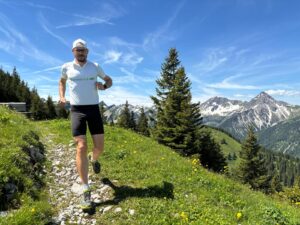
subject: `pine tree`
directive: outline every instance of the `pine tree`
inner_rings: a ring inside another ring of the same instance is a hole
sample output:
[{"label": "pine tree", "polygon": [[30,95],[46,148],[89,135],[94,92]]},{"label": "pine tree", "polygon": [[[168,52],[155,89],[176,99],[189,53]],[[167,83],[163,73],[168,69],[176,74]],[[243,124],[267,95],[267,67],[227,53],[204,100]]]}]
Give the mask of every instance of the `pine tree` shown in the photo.
[{"label": "pine tree", "polygon": [[[157,96],[150,96],[153,101],[157,111],[157,116],[155,123],[155,127],[158,126],[162,126],[165,124],[164,113],[165,102],[170,90],[174,85],[174,82],[176,74],[179,68],[180,62],[178,58],[178,53],[176,49],[172,47],[169,51],[169,55],[168,56],[165,60],[161,67],[161,77],[155,81],[157,82],[156,92]],[[156,129],[153,129],[153,134],[160,143],[160,136],[155,134]]]},{"label": "pine tree", "polygon": [[105,115],[104,114],[106,110],[105,105],[104,107],[104,102],[101,102],[99,105],[101,106],[99,108],[103,124],[107,124],[107,119]]},{"label": "pine tree", "polygon": [[131,110],[129,124],[129,128],[133,130],[134,132],[136,129],[136,124],[134,116],[135,117],[133,110],[132,112]]},{"label": "pine tree", "polygon": [[130,117],[131,117],[129,109],[128,101],[126,101],[124,108],[121,113],[117,122],[117,125],[124,128],[129,129],[130,127]]},{"label": "pine tree", "polygon": [[234,151],[232,158],[232,160],[236,160],[237,158],[237,156],[235,152]]},{"label": "pine tree", "polygon": [[281,192],[283,189],[283,187],[280,181],[279,175],[277,174],[274,176],[273,177],[271,183],[271,189],[272,193],[279,192]]},{"label": "pine tree", "polygon": [[149,136],[150,135],[149,131],[148,120],[145,113],[144,109],[142,106],[140,116],[137,123],[137,132],[146,136]]},{"label": "pine tree", "polygon": [[223,153],[222,153],[220,145],[214,140],[209,131],[202,129],[198,131],[198,135],[197,136],[199,141],[200,157],[199,159],[201,164],[205,167],[212,170],[217,172],[221,172],[224,171],[225,166],[227,166],[226,159]]},{"label": "pine tree", "polygon": [[186,75],[183,67],[179,67],[180,62],[178,59],[178,54],[176,49],[170,49],[169,53],[169,57],[166,58],[166,62],[162,66],[161,78],[156,81],[158,85],[156,89],[157,97],[151,97],[157,110],[157,116],[156,125],[153,134],[158,142],[168,146],[185,155],[189,155],[197,153],[200,150],[195,147],[197,128],[198,130],[201,123],[201,117],[199,109],[199,103],[193,104],[191,101],[191,95],[190,88],[191,84]]},{"label": "pine tree", "polygon": [[239,173],[241,179],[243,183],[249,183],[252,188],[257,190],[260,189],[266,192],[270,189],[270,178],[267,174],[267,171],[265,167],[265,163],[264,159],[261,154],[261,148],[257,142],[257,139],[254,133],[253,127],[249,127],[247,137],[242,145],[242,149],[240,155],[241,161],[239,167],[240,175]]},{"label": "pine tree", "polygon": [[47,114],[45,104],[39,96],[37,92],[36,88],[33,88],[33,89],[31,93],[32,104],[31,105],[30,111],[34,120],[39,120],[46,119]]},{"label": "pine tree", "polygon": [[57,116],[59,118],[66,118],[64,119],[68,118],[69,114],[69,113],[64,107],[60,107],[60,105],[58,109]]},{"label": "pine tree", "polygon": [[47,118],[49,119],[53,119],[57,117],[57,116],[54,104],[51,97],[49,95],[46,102],[46,110]]}]

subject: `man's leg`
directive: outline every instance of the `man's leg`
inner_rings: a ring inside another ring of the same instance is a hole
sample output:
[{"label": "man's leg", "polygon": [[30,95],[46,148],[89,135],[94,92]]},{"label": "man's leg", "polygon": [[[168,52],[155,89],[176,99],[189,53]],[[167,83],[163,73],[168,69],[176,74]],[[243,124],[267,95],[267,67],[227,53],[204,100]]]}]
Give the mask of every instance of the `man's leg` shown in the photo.
[{"label": "man's leg", "polygon": [[88,185],[88,167],[87,148],[87,143],[85,134],[80,136],[78,136],[74,137],[75,140],[77,144],[77,145],[76,164],[78,173],[81,179],[82,184],[84,185]]},{"label": "man's leg", "polygon": [[102,153],[104,149],[104,134],[94,134],[96,135],[92,135],[93,143],[94,145],[92,159],[93,161],[98,160],[99,157]]}]

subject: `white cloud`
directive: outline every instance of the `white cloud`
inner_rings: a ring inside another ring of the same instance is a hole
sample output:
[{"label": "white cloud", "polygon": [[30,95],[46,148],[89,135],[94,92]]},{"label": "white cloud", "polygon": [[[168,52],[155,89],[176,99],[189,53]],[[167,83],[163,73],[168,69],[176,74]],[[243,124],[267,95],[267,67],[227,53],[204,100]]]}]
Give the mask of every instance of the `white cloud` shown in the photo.
[{"label": "white cloud", "polygon": [[275,90],[269,90],[265,91],[266,93],[270,95],[281,96],[300,96],[300,91],[294,90],[282,90],[279,89]]},{"label": "white cloud", "polygon": [[0,30],[0,34],[3,33],[4,37],[0,35],[0,51],[1,49],[9,54],[14,55],[20,61],[24,61],[24,59],[29,57],[33,59],[46,65],[53,65],[62,64],[62,62],[56,58],[42,51],[35,46],[27,37],[17,30],[13,24],[9,20],[6,16],[0,13],[0,23],[2,24],[2,28]]},{"label": "white cloud", "polygon": [[261,88],[257,86],[248,85],[244,85],[235,83],[229,83],[228,81],[224,80],[222,82],[211,84],[207,84],[207,87],[221,89],[234,89],[251,90],[256,90]]},{"label": "white cloud", "polygon": [[104,63],[107,64],[118,62],[119,62],[120,58],[121,57],[123,53],[122,52],[118,52],[114,50],[110,50],[106,52],[105,51],[104,57],[104,61],[105,59]]},{"label": "white cloud", "polygon": [[162,41],[162,39],[171,39],[173,38],[168,31],[170,27],[177,17],[180,11],[183,7],[185,3],[185,1],[181,1],[176,7],[176,8],[169,19],[160,27],[155,31],[148,34],[145,38],[143,42],[143,46],[145,50],[146,50],[152,47],[156,47],[158,43]]},{"label": "white cloud", "polygon": [[33,74],[35,74],[51,71],[60,70],[61,68],[61,66],[54,66],[56,67],[52,67],[37,71],[31,72],[29,73]]},{"label": "white cloud", "polygon": [[137,94],[122,87],[118,86],[114,86],[112,89],[108,89],[105,91],[100,91],[99,95],[100,101],[104,101],[106,104],[110,105],[114,104],[118,105],[120,104],[124,104],[127,100],[129,104],[135,105],[152,106],[153,104],[149,96]]},{"label": "white cloud", "polygon": [[129,49],[137,47],[141,47],[141,45],[140,44],[132,43],[127,42],[122,39],[118,37],[110,37],[109,40],[110,44],[112,44],[114,46],[120,46],[129,48]]},{"label": "white cloud", "polygon": [[203,56],[203,60],[195,66],[195,68],[203,72],[211,72],[221,67],[233,57],[233,55],[240,54],[244,54],[239,51],[235,53],[235,47],[230,47],[226,48],[213,48],[207,49]]},{"label": "white cloud", "polygon": [[114,83],[119,84],[132,83],[130,84],[136,83],[138,84],[151,82],[151,83],[155,81],[155,77],[151,76],[149,76],[145,77],[141,75],[137,75],[134,73],[122,67],[119,69],[127,76],[122,76],[114,77]]},{"label": "white cloud", "polygon": [[39,13],[38,19],[39,17],[39,22],[44,30],[53,37],[58,40],[66,46],[70,46],[69,45],[65,39],[51,31],[49,27],[48,22],[42,13]]},{"label": "white cloud", "polygon": [[143,57],[137,55],[137,54],[133,52],[131,53],[125,54],[122,58],[122,62],[127,65],[130,65],[134,66],[142,62],[143,61]]}]

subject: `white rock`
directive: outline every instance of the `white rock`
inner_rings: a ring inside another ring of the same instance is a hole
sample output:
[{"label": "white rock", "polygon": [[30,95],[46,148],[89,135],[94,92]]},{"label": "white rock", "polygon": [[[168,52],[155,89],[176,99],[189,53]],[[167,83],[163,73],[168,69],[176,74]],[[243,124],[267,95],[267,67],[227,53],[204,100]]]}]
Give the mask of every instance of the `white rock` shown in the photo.
[{"label": "white rock", "polygon": [[123,211],[122,210],[122,208],[121,207],[117,207],[114,211],[116,213]]},{"label": "white rock", "polygon": [[93,202],[97,204],[98,204],[102,201],[101,200],[97,198],[98,199],[94,199]]},{"label": "white rock", "polygon": [[82,193],[82,186],[80,184],[76,183],[74,183],[71,188],[71,191],[77,195],[81,195]]},{"label": "white rock", "polygon": [[135,214],[135,210],[133,209],[129,209],[129,213],[130,215],[134,215]]},{"label": "white rock", "polygon": [[107,190],[112,188],[109,187],[111,186],[106,185],[105,185],[100,189],[99,190],[101,193],[109,191]]},{"label": "white rock", "polygon": [[96,193],[94,194],[92,194],[91,197],[93,199],[100,198],[100,195]]},{"label": "white rock", "polygon": [[110,210],[113,206],[108,206],[103,209],[103,213],[105,213]]}]

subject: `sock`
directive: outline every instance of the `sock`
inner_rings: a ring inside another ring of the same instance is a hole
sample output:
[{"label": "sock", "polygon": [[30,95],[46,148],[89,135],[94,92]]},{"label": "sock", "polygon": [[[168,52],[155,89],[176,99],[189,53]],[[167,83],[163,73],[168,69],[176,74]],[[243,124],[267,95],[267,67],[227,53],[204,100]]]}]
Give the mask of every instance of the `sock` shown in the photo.
[{"label": "sock", "polygon": [[88,184],[82,184],[82,188],[83,192],[89,190],[89,188],[90,188]]}]

